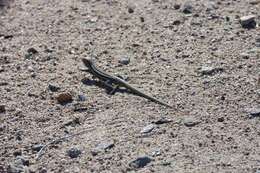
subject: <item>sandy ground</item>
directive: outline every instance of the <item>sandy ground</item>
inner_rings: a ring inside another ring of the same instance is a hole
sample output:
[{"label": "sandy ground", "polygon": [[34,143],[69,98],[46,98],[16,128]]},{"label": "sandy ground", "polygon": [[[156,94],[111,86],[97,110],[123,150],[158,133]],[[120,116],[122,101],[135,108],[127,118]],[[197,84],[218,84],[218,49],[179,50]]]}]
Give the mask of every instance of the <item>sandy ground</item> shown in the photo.
[{"label": "sandy ground", "polygon": [[[260,173],[260,167],[260,52],[260,0],[194,0],[190,1],[170,0],[46,0],[16,0],[9,3],[0,0],[0,172],[117,172],[199,172],[245,172]],[[144,92],[172,105],[173,110],[127,92],[119,92],[110,96],[104,88],[94,84],[91,74],[80,70],[83,66],[81,58],[89,56],[93,58],[99,68],[112,74],[119,74],[127,79],[129,83]],[[249,29],[241,25],[240,17],[254,15],[253,27]],[[36,159],[38,151],[50,142],[64,136],[76,134],[83,131],[82,134],[56,142],[44,148],[40,157]],[[71,102],[60,104],[57,99],[62,94]]]}]

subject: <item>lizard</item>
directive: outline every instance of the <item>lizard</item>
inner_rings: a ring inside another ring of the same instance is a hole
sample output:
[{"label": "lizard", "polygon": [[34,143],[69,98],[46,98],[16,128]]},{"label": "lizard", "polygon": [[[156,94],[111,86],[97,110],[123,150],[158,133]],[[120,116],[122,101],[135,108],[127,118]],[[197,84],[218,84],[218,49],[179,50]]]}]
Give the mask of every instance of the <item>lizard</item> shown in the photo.
[{"label": "lizard", "polygon": [[83,65],[84,64],[88,69],[87,71],[89,72],[95,77],[103,81],[105,81],[105,84],[109,84],[107,83],[109,82],[116,85],[115,89],[114,87],[112,92],[113,92],[119,87],[123,87],[127,89],[133,93],[140,96],[145,98],[151,101],[165,106],[170,108],[174,108],[168,104],[161,101],[140,91],[132,86],[127,82],[123,79],[119,77],[111,75],[101,70],[96,67],[94,62],[91,58],[87,57],[88,58],[82,58]]}]

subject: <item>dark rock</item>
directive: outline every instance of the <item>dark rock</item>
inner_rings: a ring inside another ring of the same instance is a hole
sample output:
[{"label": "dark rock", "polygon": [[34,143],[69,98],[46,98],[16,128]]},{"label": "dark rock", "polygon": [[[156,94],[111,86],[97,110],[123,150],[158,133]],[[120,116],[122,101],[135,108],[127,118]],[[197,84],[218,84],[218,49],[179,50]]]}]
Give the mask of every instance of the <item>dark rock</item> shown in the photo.
[{"label": "dark rock", "polygon": [[162,118],[158,120],[153,122],[154,124],[158,125],[172,122],[173,121],[164,117],[162,117]]},{"label": "dark rock", "polygon": [[253,117],[255,117],[260,116],[260,108],[250,108],[245,110],[247,111],[246,112],[249,114],[250,118]]},{"label": "dark rock", "polygon": [[203,75],[212,75],[218,72],[222,72],[223,70],[223,68],[217,67],[210,67],[204,66],[200,68],[199,72]]},{"label": "dark rock", "polygon": [[246,16],[240,17],[240,22],[243,28],[251,29],[256,27],[256,22],[255,20],[256,16],[254,15],[250,15]]},{"label": "dark rock", "polygon": [[172,24],[173,25],[180,25],[182,22],[179,20],[177,19],[173,21]]},{"label": "dark rock", "polygon": [[119,59],[119,63],[124,65],[128,65],[130,62],[130,58],[127,57],[123,57]]},{"label": "dark rock", "polygon": [[0,105],[0,113],[4,113],[6,111],[5,106],[6,105]]},{"label": "dark rock", "polygon": [[152,161],[152,159],[147,156],[141,156],[143,157],[138,157],[138,158],[134,160],[129,163],[129,166],[133,168],[142,168],[146,166],[146,165]]},{"label": "dark rock", "polygon": [[49,90],[53,92],[57,92],[56,91],[60,90],[60,87],[54,84],[49,84],[48,87]]},{"label": "dark rock", "polygon": [[146,126],[141,130],[141,133],[148,133],[152,131],[155,127],[155,125],[154,124],[150,124]]},{"label": "dark rock", "polygon": [[39,152],[43,147],[45,145],[39,144],[34,145],[32,146],[32,150],[35,151]]},{"label": "dark rock", "polygon": [[200,123],[200,122],[193,117],[185,117],[183,120],[183,124],[188,127],[192,127]]},{"label": "dark rock", "polygon": [[72,95],[70,93],[64,92],[66,93],[62,93],[58,95],[56,99],[57,99],[57,100],[60,104],[64,104],[70,102],[72,102],[73,98],[72,100]]},{"label": "dark rock", "polygon": [[187,2],[183,4],[182,8],[182,12],[186,14],[188,14],[192,13],[193,9],[192,5],[188,2]]},{"label": "dark rock", "polygon": [[130,7],[128,7],[128,12],[130,13],[134,13],[134,9]]},{"label": "dark rock", "polygon": [[13,154],[14,156],[18,156],[22,155],[22,151],[19,149],[18,149],[14,151]]},{"label": "dark rock", "polygon": [[4,69],[1,65],[0,67],[0,73],[5,71],[4,70]]},{"label": "dark rock", "polygon": [[220,117],[216,120],[219,122],[224,122],[224,117]]},{"label": "dark rock", "polygon": [[68,157],[69,156],[71,158],[77,158],[82,152],[79,148],[73,147],[67,150]]},{"label": "dark rock", "polygon": [[140,21],[143,22],[145,21],[144,17],[140,17]]},{"label": "dark rock", "polygon": [[34,48],[29,48],[27,51],[27,53],[32,54],[38,54],[38,51]]},{"label": "dark rock", "polygon": [[78,97],[79,101],[86,101],[86,96],[82,94],[79,94]]},{"label": "dark rock", "polygon": [[174,4],[174,6],[173,6],[175,10],[176,10],[180,9],[181,5],[179,4]]}]

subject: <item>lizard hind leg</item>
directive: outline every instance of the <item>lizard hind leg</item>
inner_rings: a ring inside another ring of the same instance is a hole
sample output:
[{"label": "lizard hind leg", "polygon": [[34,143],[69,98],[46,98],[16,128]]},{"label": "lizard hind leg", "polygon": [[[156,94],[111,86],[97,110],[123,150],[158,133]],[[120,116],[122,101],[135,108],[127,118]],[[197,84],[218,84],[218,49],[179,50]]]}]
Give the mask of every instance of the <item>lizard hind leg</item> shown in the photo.
[{"label": "lizard hind leg", "polygon": [[110,95],[116,94],[114,93],[119,89],[119,85],[113,85],[113,83],[109,80],[104,81],[102,82],[106,88],[107,89],[107,93]]}]

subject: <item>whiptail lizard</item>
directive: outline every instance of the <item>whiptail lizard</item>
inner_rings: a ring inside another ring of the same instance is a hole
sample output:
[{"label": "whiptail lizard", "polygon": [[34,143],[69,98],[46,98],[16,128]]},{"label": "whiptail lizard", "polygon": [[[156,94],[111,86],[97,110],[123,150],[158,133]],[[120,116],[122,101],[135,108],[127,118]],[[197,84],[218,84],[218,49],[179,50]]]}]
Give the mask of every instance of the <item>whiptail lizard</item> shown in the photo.
[{"label": "whiptail lizard", "polygon": [[119,77],[113,76],[104,72],[97,68],[91,58],[82,58],[82,61],[86,67],[87,67],[89,72],[94,76],[98,78],[103,81],[113,83],[111,84],[115,84],[116,88],[113,88],[113,92],[114,91],[119,87],[124,87],[129,90],[133,93],[137,95],[141,96],[149,100],[160,104],[166,106],[170,108],[174,108],[173,107],[163,102],[140,91],[136,89],[126,82],[126,81]]}]

